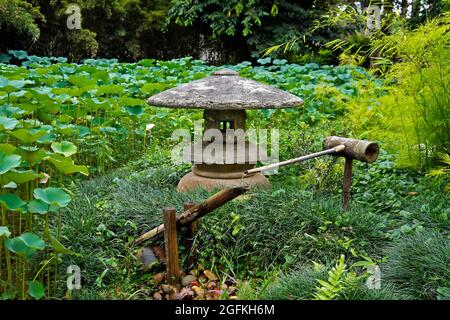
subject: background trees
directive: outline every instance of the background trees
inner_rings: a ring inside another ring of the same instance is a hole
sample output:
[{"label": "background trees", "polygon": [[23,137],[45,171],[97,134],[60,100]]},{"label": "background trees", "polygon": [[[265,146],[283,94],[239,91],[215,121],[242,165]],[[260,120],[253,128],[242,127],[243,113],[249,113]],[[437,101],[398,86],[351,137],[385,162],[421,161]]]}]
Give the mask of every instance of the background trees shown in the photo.
[{"label": "background trees", "polygon": [[[282,50],[272,51],[271,55],[286,58],[294,62],[304,62],[313,61],[326,63],[337,62],[338,53],[333,53],[323,45],[333,39],[346,37],[353,33],[353,41],[366,41],[353,32],[361,30],[361,24],[349,23],[333,27],[317,28],[319,22],[328,17],[334,19],[333,12],[346,5],[362,16],[369,4],[377,4],[383,8],[383,15],[387,17],[393,12],[407,20],[408,27],[412,28],[445,10],[446,2],[441,0],[381,0],[377,1],[319,0],[312,1],[276,0],[232,0],[228,1],[210,0],[69,0],[0,0],[0,51],[11,49],[23,49],[37,55],[68,56],[72,61],[95,56],[118,58],[125,61],[135,61],[144,57],[167,59],[189,55],[204,58],[214,63],[232,63],[259,57],[262,51],[276,45],[283,45]],[[70,3],[77,3],[81,8],[82,30],[70,30],[65,26],[68,16],[66,10]]]}]

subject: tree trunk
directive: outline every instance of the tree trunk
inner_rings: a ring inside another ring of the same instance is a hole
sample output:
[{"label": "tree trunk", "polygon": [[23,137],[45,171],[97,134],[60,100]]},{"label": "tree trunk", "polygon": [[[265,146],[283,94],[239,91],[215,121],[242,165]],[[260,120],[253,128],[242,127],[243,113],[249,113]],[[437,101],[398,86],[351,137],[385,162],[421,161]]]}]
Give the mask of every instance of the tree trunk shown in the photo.
[{"label": "tree trunk", "polygon": [[401,5],[401,16],[404,18],[406,18],[409,5],[408,0],[402,0]]},{"label": "tree trunk", "polygon": [[420,14],[421,4],[421,0],[414,0],[413,5],[412,3],[412,8],[411,19],[415,19],[413,20],[418,21]]}]

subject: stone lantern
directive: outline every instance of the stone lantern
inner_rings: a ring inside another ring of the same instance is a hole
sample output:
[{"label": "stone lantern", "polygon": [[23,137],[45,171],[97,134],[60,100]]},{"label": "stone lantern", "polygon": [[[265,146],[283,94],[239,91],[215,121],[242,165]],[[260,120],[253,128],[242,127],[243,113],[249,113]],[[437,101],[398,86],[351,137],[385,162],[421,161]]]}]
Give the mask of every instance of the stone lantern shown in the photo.
[{"label": "stone lantern", "polygon": [[244,171],[254,168],[257,162],[267,160],[265,152],[253,143],[245,140],[246,120],[246,109],[271,109],[297,107],[303,104],[303,100],[285,91],[248,79],[239,76],[237,72],[227,69],[217,71],[210,77],[195,81],[164,91],[149,98],[148,104],[161,107],[204,109],[204,134],[201,142],[191,145],[184,150],[184,159],[194,164],[192,171],[183,177],[178,184],[178,191],[191,191],[198,187],[209,191],[218,188],[235,186],[244,183],[250,187],[260,186],[265,187],[269,186],[268,179],[259,173],[243,178]]}]

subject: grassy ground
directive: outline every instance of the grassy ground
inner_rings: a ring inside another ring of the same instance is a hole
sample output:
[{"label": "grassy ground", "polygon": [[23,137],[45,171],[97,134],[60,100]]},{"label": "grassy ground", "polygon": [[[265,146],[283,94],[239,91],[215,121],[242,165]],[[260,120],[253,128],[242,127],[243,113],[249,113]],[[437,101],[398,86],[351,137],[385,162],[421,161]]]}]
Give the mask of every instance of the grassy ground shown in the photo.
[{"label": "grassy ground", "polygon": [[[414,177],[394,169],[392,158],[384,153],[374,165],[357,164],[354,177],[353,200],[349,212],[342,212],[340,208],[339,181],[341,164],[337,163],[332,173],[326,168],[314,174],[332,183],[315,183],[313,179],[305,179],[313,174],[302,166],[296,174],[273,176],[271,190],[257,190],[222,207],[203,219],[196,241],[198,263],[212,270],[219,276],[231,275],[239,280],[240,298],[299,299],[312,299],[320,286],[318,279],[327,280],[341,254],[345,256],[345,270],[340,274],[336,299],[389,299],[445,297],[446,288],[450,287],[450,222],[450,200],[441,193],[441,185],[423,177]],[[176,192],[176,185],[180,177],[189,169],[185,166],[175,167],[155,159],[167,159],[164,154],[149,156],[145,159],[104,176],[72,186],[76,198],[63,214],[63,234],[73,250],[80,253],[82,257],[64,256],[61,266],[65,269],[66,265],[77,264],[82,269],[82,290],[72,293],[75,298],[94,299],[148,299],[154,286],[152,276],[156,271],[144,273],[133,255],[137,248],[132,245],[135,237],[161,223],[161,207],[171,205],[181,210],[184,201],[200,201],[209,195],[205,192],[185,194]],[[378,290],[368,290],[363,283],[369,275],[368,264],[381,266],[382,287]],[[185,249],[181,247],[182,265],[187,269]],[[60,282],[60,289],[64,295],[65,282]]]}]

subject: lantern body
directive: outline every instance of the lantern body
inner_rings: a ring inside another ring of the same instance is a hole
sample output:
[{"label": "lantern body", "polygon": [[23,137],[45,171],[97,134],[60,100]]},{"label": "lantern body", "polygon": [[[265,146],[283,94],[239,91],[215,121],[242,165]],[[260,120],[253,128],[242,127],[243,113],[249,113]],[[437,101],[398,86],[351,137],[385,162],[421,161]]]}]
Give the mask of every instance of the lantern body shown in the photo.
[{"label": "lantern body", "polygon": [[164,107],[204,109],[204,132],[201,141],[188,146],[183,153],[184,160],[193,163],[192,171],[182,178],[178,185],[178,191],[191,191],[199,187],[209,191],[218,188],[246,185],[251,188],[256,187],[266,187],[270,185],[266,177],[259,173],[244,178],[243,173],[247,170],[254,168],[257,162],[266,161],[268,156],[266,150],[246,138],[246,110],[251,109],[295,107],[304,104],[301,99],[289,93],[255,81],[240,77],[237,72],[227,69],[222,69],[214,73],[211,77],[195,81],[167,90],[149,98],[148,104]]}]

